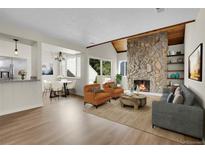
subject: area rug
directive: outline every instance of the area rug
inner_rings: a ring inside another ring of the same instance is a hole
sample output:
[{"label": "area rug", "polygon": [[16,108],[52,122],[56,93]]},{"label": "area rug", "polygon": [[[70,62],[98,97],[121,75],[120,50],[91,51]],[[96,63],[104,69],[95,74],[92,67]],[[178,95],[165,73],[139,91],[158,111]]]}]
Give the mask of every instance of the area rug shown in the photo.
[{"label": "area rug", "polygon": [[87,106],[84,108],[84,112],[98,116],[124,125],[143,131],[157,136],[171,140],[177,142],[181,144],[202,144],[200,140],[181,134],[177,133],[164,129],[158,127],[152,128],[152,121],[151,123],[152,117],[152,101],[155,100],[159,100],[159,97],[153,96],[148,96],[147,99],[147,103],[145,107],[138,109],[140,110],[135,110],[131,107],[121,107],[119,99],[117,100],[111,100],[111,102],[110,102],[98,107],[97,110],[95,107],[91,106]]}]

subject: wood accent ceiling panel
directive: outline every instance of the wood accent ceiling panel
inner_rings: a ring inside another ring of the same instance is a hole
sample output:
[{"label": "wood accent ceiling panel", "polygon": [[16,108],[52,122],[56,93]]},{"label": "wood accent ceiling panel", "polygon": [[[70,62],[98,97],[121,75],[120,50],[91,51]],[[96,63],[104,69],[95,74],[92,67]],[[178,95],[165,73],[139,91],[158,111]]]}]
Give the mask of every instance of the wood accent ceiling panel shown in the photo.
[{"label": "wood accent ceiling panel", "polygon": [[127,50],[127,40],[133,38],[142,37],[154,34],[161,32],[167,32],[168,38],[168,45],[173,45],[180,44],[184,43],[184,41],[185,25],[188,23],[195,22],[195,20],[190,20],[192,21],[188,21],[174,25],[168,26],[169,27],[164,27],[162,28],[149,31],[134,35],[121,38],[104,42],[97,44],[92,45],[87,47],[88,48],[90,48],[107,43],[109,43],[111,42],[117,53],[126,52]]},{"label": "wood accent ceiling panel", "polygon": [[112,41],[112,45],[113,45],[115,49],[118,53],[122,52],[126,52],[127,50],[127,39],[120,39],[122,40]]},{"label": "wood accent ceiling panel", "polygon": [[160,29],[147,32],[143,33],[128,37],[128,38],[119,39],[119,40],[112,41],[112,43],[114,47],[118,54],[119,53],[126,51],[127,51],[127,40],[130,39],[136,38],[143,37],[154,34],[162,32],[166,32],[168,37],[168,45],[173,45],[180,44],[184,43],[184,37],[185,27],[185,23],[181,24],[165,28]]}]

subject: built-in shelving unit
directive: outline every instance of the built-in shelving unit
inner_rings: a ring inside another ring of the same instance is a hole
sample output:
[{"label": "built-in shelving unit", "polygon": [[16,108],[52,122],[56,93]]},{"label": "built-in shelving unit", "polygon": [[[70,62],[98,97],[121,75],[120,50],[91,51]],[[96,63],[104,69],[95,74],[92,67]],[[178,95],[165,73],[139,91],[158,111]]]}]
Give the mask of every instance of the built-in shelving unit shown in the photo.
[{"label": "built-in shelving unit", "polygon": [[184,54],[177,54],[175,55],[167,55],[167,57],[173,57],[180,56],[184,56]]},{"label": "built-in shelving unit", "polygon": [[169,78],[169,77],[166,79],[177,80],[184,80],[184,78]]},{"label": "built-in shelving unit", "polygon": [[184,62],[171,62],[166,64],[169,64],[167,65],[176,64],[184,64]]},{"label": "built-in shelving unit", "polygon": [[180,83],[176,81],[178,81],[183,82],[184,78],[184,51],[183,44],[179,44],[181,45],[169,46],[169,50],[167,56],[167,79],[170,81],[178,83]]},{"label": "built-in shelving unit", "polygon": [[184,70],[167,70],[167,72],[184,72]]}]

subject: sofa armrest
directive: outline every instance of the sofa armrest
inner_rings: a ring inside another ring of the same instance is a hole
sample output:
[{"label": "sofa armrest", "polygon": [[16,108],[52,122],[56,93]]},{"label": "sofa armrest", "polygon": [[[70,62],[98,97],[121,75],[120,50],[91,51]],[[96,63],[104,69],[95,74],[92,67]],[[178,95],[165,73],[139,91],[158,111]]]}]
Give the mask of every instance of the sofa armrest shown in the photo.
[{"label": "sofa armrest", "polygon": [[164,103],[160,102],[153,102],[152,105],[152,123],[157,126],[172,130],[186,134],[194,136],[200,138],[203,136],[204,120],[204,112],[202,108],[194,106],[189,106],[181,104]]},{"label": "sofa armrest", "polygon": [[96,94],[97,93],[89,92],[85,92],[84,95],[84,101],[87,102],[93,101]]}]

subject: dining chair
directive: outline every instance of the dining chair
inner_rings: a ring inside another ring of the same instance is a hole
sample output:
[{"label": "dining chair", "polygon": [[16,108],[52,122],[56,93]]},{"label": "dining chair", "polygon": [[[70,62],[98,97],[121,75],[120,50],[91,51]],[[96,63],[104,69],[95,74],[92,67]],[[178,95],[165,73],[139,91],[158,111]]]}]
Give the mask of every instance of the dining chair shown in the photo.
[{"label": "dining chair", "polygon": [[47,93],[51,91],[51,81],[45,80],[43,80],[43,96],[47,94]]},{"label": "dining chair", "polygon": [[76,84],[76,80],[71,81],[73,82],[67,84],[67,87],[68,91],[73,90],[75,90]]},{"label": "dining chair", "polygon": [[59,81],[52,81],[51,83],[51,87],[50,98],[57,97],[59,97],[63,92],[63,83]]}]

